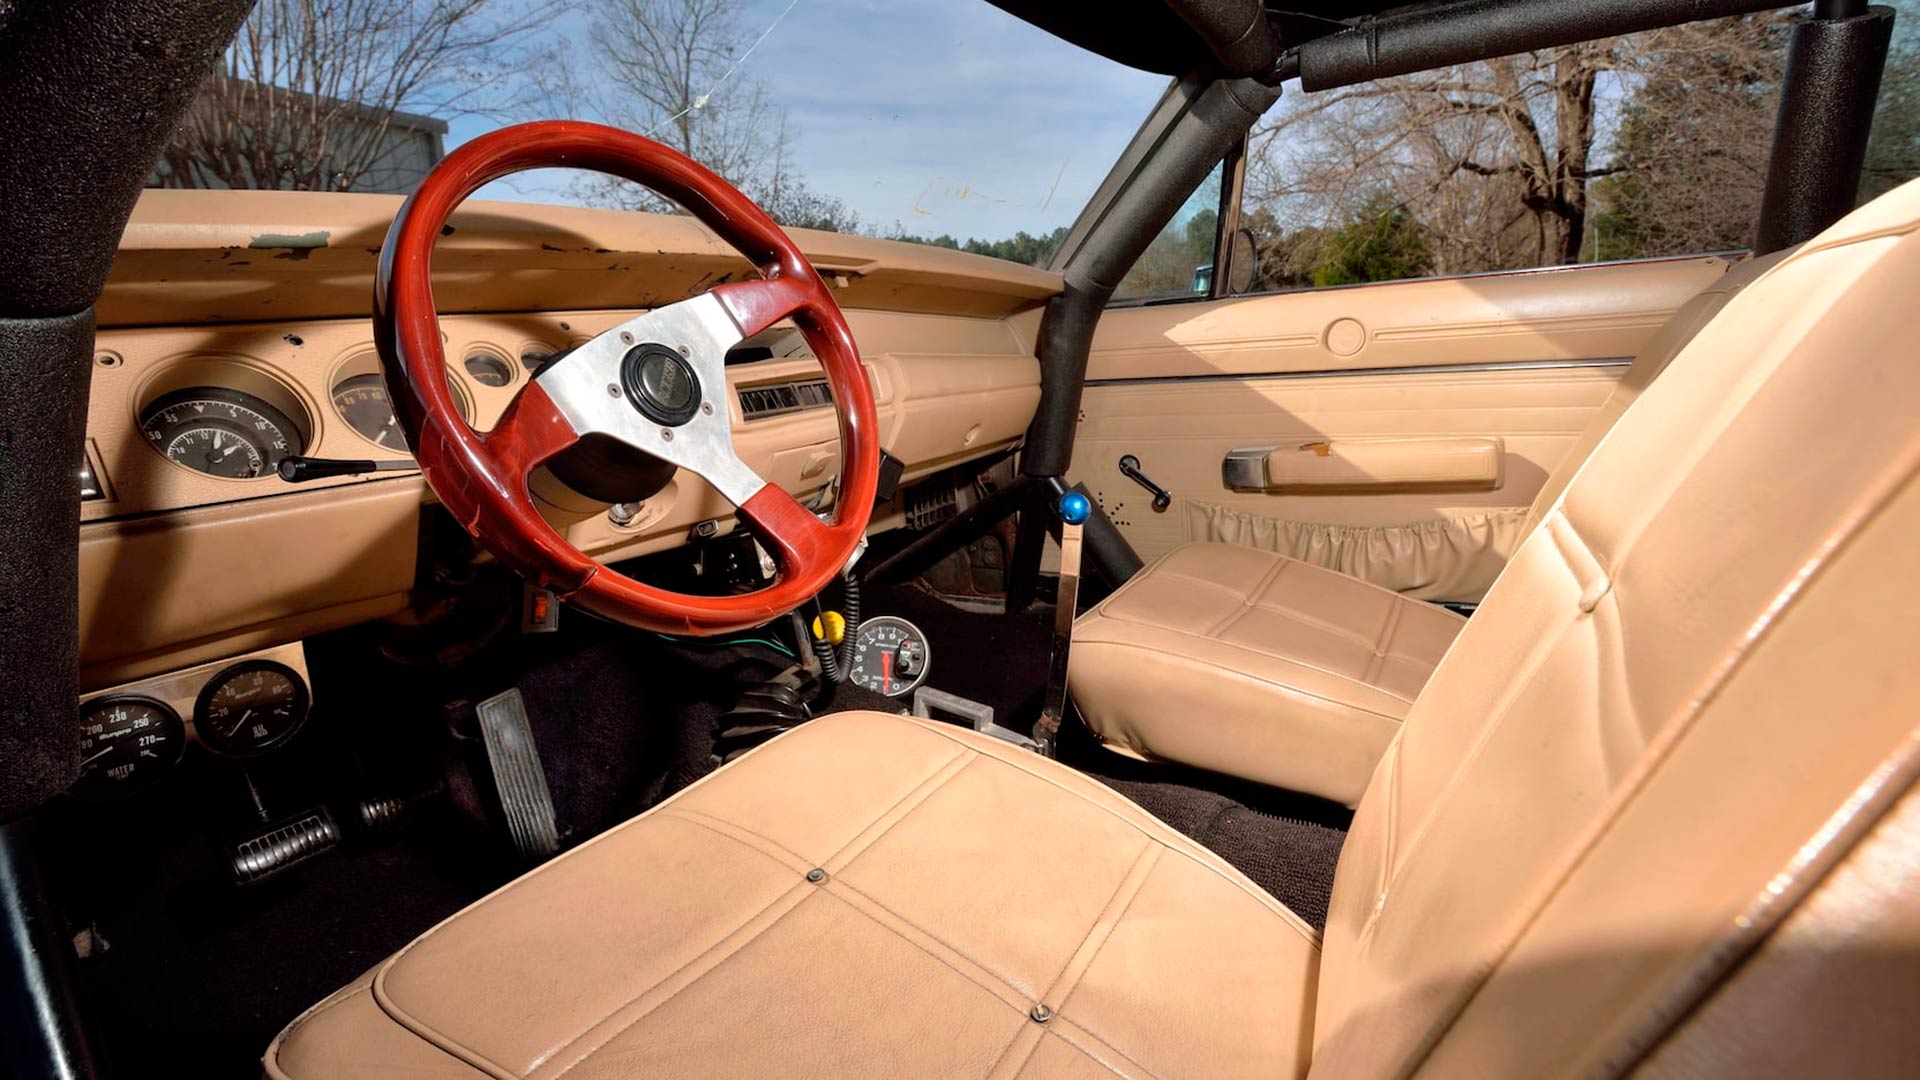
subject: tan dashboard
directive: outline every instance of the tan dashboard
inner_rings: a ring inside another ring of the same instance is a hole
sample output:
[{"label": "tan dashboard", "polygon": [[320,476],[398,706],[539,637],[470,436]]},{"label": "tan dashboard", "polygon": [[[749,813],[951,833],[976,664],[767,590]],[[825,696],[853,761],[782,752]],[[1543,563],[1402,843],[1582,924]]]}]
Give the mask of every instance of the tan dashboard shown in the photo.
[{"label": "tan dashboard", "polygon": [[[270,468],[279,454],[404,461],[405,446],[390,418],[366,315],[378,235],[399,201],[380,197],[238,192],[150,192],[135,215],[106,298],[93,371],[80,554],[83,687],[90,689],[292,640],[399,610],[413,583],[422,505],[433,497],[413,470],[288,484]],[[874,385],[884,446],[916,477],[1017,444],[1040,394],[1032,341],[1037,305],[1059,288],[1053,275],[959,253],[803,231],[794,234],[835,284]],[[446,311],[518,301],[513,313],[448,314],[442,321],[454,395],[477,428],[487,429],[545,359],[645,310],[636,305],[587,310],[563,305],[577,291],[608,300],[608,279],[633,287],[627,296],[668,303],[744,269],[690,219],[585,210],[479,204],[456,218],[455,268],[435,284]],[[734,420],[737,450],[764,477],[803,497],[830,482],[839,470],[834,410],[807,388],[820,370],[797,333],[778,327],[745,344],[727,376],[745,417]],[[698,479],[683,474],[654,497],[615,512],[553,484],[538,485],[553,519],[581,549],[609,561],[678,546],[701,521],[730,522],[733,508]],[[577,266],[583,235],[602,270],[585,276]],[[898,510],[878,509],[875,528],[898,524]],[[350,295],[359,298],[357,315],[338,311]],[[250,308],[275,318],[234,322]]]}]

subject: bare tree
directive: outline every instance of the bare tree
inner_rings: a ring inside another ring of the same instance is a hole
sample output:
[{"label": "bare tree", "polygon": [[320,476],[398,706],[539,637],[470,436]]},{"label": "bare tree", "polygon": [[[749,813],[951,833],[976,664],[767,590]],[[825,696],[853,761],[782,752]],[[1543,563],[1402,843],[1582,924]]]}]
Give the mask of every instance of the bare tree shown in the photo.
[{"label": "bare tree", "polygon": [[163,155],[159,174],[165,186],[353,190],[405,143],[393,137],[402,112],[421,112],[443,121],[470,115],[504,115],[524,103],[527,85],[517,77],[530,60],[522,48],[532,33],[547,24],[556,7],[547,0],[260,0]]},{"label": "bare tree", "polygon": [[[1757,178],[1745,184],[1751,199],[1731,187],[1730,174],[1751,170],[1756,145],[1762,169],[1783,38],[1777,17],[1761,16],[1550,49],[1375,82],[1315,95],[1279,112],[1251,135],[1247,205],[1311,241],[1387,204],[1400,207],[1417,221],[1433,272],[1441,274],[1576,262],[1589,253],[1597,181],[1624,171],[1643,170],[1663,188],[1659,214],[1684,215],[1688,199],[1715,200],[1712,237],[1726,234],[1724,222],[1744,217],[1748,227],[1758,194]],[[1691,149],[1718,157],[1727,169],[1684,166],[1679,153],[1685,138],[1642,139],[1638,154],[1619,154],[1613,142],[1636,102],[1641,133],[1676,133],[1680,120],[1698,120]],[[1288,245],[1268,237],[1262,263],[1289,264]]]},{"label": "bare tree", "polygon": [[[598,115],[611,124],[642,132],[681,151],[728,179],[786,225],[854,232],[860,220],[842,201],[809,188],[794,162],[791,149],[798,132],[785,109],[773,103],[763,84],[738,70],[754,42],[738,23],[729,0],[598,0],[592,33],[607,46],[596,50],[597,61],[584,77],[573,67],[551,67],[546,76],[557,96],[569,101],[573,112]],[[658,211],[670,208],[657,194],[603,177],[584,177],[576,182],[576,195],[599,204]]]}]

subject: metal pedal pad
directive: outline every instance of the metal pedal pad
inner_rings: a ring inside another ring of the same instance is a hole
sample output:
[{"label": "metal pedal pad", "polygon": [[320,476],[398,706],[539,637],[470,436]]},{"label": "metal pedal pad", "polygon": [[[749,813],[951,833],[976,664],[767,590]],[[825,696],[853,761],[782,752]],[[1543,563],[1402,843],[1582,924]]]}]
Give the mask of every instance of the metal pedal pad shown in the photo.
[{"label": "metal pedal pad", "polygon": [[236,882],[242,885],[254,884],[339,845],[343,835],[326,807],[317,807],[271,825],[242,839],[229,849],[230,868]]},{"label": "metal pedal pad", "polygon": [[544,859],[556,853],[559,846],[556,813],[529,724],[524,701],[518,689],[510,689],[478,704],[477,711],[486,753],[500,809],[516,851],[530,860]]}]

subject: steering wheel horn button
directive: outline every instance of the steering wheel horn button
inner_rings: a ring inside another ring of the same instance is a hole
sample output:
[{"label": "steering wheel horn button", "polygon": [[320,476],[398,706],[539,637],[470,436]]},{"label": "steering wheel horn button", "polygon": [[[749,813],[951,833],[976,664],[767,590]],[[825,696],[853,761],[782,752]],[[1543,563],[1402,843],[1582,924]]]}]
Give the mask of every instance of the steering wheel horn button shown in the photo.
[{"label": "steering wheel horn button", "polygon": [[679,351],[657,344],[648,343],[635,346],[627,351],[621,363],[621,378],[625,394],[634,407],[653,421],[670,427],[683,424],[694,416],[701,404],[700,381],[692,367]]}]

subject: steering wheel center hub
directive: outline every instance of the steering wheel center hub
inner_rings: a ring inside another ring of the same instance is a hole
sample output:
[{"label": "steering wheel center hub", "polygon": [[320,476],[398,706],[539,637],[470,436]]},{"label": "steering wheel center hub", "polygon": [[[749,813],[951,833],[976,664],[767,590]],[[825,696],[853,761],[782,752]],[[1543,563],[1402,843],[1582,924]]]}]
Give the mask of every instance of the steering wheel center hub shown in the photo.
[{"label": "steering wheel center hub", "polygon": [[679,426],[692,418],[701,405],[701,391],[699,379],[689,362],[675,350],[659,344],[649,343],[635,346],[626,353],[621,363],[621,378],[624,391],[630,403],[651,420],[667,426]]}]

